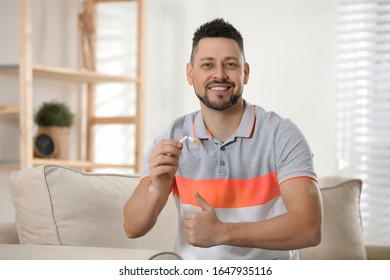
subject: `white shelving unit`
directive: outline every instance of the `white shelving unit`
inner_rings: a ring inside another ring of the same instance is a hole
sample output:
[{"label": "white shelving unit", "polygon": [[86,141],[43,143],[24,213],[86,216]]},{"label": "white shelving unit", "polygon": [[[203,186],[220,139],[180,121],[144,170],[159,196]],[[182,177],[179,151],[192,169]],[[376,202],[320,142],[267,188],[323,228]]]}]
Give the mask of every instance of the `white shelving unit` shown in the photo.
[{"label": "white shelving unit", "polygon": [[[2,104],[0,99],[0,115],[14,115],[19,117],[19,136],[20,156],[19,163],[12,160],[0,159],[0,168],[8,168],[17,166],[22,169],[46,163],[53,163],[65,165],[80,169],[109,168],[130,168],[138,172],[141,168],[143,148],[143,122],[142,109],[144,105],[144,93],[145,77],[144,64],[145,10],[145,0],[86,0],[94,6],[104,2],[136,2],[137,8],[137,54],[135,58],[137,67],[135,77],[102,74],[95,71],[80,69],[70,69],[54,67],[47,65],[37,65],[32,63],[32,20],[31,7],[33,0],[19,0],[19,38],[19,65],[0,65],[0,74],[17,76],[19,81],[19,104]],[[85,159],[75,160],[62,160],[39,158],[33,158],[33,100],[34,96],[33,89],[33,82],[44,83],[46,79],[64,81],[71,83],[81,83],[87,85],[88,107],[86,111],[87,125],[87,155]],[[101,163],[94,160],[94,145],[93,125],[104,125],[116,124],[127,125],[131,124],[136,126],[134,137],[135,145],[134,164],[123,164]],[[94,115],[94,85],[102,83],[130,83],[135,84],[136,98],[136,115],[113,117],[98,117]]]}]

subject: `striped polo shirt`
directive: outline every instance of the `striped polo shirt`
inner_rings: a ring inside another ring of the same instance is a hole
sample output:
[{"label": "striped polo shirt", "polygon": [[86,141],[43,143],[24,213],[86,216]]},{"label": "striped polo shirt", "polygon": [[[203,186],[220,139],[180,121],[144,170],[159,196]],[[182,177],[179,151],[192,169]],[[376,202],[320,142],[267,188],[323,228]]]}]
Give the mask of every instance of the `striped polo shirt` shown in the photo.
[{"label": "striped polo shirt", "polygon": [[245,109],[239,126],[235,133],[226,141],[222,142],[212,136],[205,125],[201,110],[176,119],[162,135],[155,139],[145,156],[143,176],[148,176],[148,159],[154,146],[163,139],[174,139],[179,140],[187,134],[197,140],[201,145],[197,146],[189,140],[184,142],[177,173],[172,182],[172,193],[175,199],[179,214],[179,230],[174,250],[185,259],[290,259],[297,258],[297,251],[280,251],[222,245],[206,248],[200,248],[189,245],[186,241],[183,228],[183,220],[186,213],[191,212],[200,212],[201,209],[195,199],[195,193],[199,192],[209,204],[215,208],[218,218],[223,222],[252,222],[265,220],[285,213],[286,209],[281,197],[279,186],[283,181],[296,177],[308,177],[316,179],[316,175],[313,167],[313,155],[302,133],[294,123],[287,119],[282,118],[274,112],[266,111],[259,106],[250,104],[244,100]]}]

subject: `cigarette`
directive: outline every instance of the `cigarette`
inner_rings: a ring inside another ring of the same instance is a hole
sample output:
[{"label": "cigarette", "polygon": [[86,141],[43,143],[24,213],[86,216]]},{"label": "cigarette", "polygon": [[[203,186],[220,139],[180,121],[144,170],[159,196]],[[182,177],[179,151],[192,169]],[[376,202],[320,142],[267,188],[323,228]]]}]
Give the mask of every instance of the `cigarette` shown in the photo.
[{"label": "cigarette", "polygon": [[201,145],[199,142],[190,136],[185,136],[178,142],[182,143],[186,140],[188,139],[198,147],[202,146]]}]

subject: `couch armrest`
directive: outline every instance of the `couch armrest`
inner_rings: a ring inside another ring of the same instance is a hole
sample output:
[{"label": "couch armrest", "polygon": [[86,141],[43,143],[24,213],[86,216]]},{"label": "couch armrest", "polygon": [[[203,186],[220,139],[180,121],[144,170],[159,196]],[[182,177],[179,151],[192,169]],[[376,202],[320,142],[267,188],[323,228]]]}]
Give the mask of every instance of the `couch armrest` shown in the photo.
[{"label": "couch armrest", "polygon": [[0,260],[79,260],[181,260],[182,258],[175,253],[171,252],[155,250],[132,249],[122,248],[93,247],[75,246],[64,246],[42,245],[30,245],[8,244],[0,244]]},{"label": "couch armrest", "polygon": [[19,240],[17,231],[16,226],[14,223],[0,223],[0,244],[19,244]]},{"label": "couch armrest", "polygon": [[372,260],[390,260],[390,245],[381,245],[365,244],[366,253],[367,255],[367,259]]}]

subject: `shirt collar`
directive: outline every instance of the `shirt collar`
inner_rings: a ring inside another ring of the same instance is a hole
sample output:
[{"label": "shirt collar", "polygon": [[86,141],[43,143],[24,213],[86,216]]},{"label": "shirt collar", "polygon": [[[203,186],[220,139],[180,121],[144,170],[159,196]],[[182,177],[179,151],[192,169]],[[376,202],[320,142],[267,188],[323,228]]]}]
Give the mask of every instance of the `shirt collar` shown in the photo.
[{"label": "shirt collar", "polygon": [[[236,137],[240,137],[247,138],[251,136],[253,131],[254,126],[256,117],[255,113],[254,106],[244,100],[244,110],[243,115],[238,128],[234,135]],[[196,116],[194,120],[192,130],[195,137],[199,139],[207,139],[212,136],[208,130],[204,122],[202,111],[200,110]]]}]

